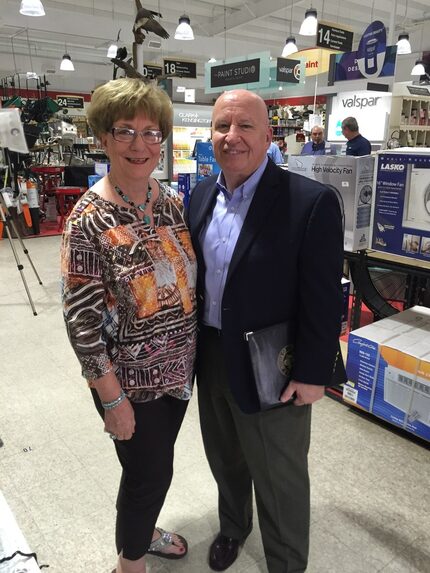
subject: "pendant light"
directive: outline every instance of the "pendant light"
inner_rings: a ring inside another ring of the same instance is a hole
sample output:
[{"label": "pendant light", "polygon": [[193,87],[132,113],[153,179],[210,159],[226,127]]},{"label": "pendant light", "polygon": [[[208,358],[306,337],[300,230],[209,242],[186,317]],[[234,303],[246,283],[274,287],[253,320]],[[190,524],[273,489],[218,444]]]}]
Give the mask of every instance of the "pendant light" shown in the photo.
[{"label": "pendant light", "polygon": [[194,40],[194,36],[193,31],[190,24],[190,18],[184,14],[179,19],[179,23],[174,35],[174,39],[181,40]]},{"label": "pendant light", "polygon": [[[409,33],[403,32],[399,34],[397,44],[396,42],[397,48],[397,55],[410,54],[411,52],[411,47],[409,39]],[[407,19],[408,3],[409,0],[406,0],[404,20],[403,18],[402,27],[404,27]]]},{"label": "pendant light", "polygon": [[281,57],[285,58],[294,53],[298,51],[295,38],[292,34],[293,9],[293,0],[291,3],[290,32],[288,37],[287,37],[285,45],[282,52]]},{"label": "pendant light", "polygon": [[36,17],[45,16],[45,11],[41,0],[22,0],[19,11],[21,15]]},{"label": "pendant light", "polygon": [[414,67],[412,68],[411,75],[417,76],[421,76],[426,74],[426,72],[423,60],[417,60],[415,63]]},{"label": "pendant light", "polygon": [[295,37],[291,36],[290,36],[286,39],[286,43],[284,47],[282,52],[281,57],[285,58],[290,55],[298,51],[298,46],[297,48]]},{"label": "pendant light", "polygon": [[409,34],[405,33],[401,33],[400,35],[399,33],[397,44],[396,42],[397,48],[397,55],[411,54],[411,46],[409,40]]},{"label": "pendant light", "polygon": [[65,53],[61,62],[60,66],[60,70],[63,71],[75,71],[75,69],[73,63],[69,54]]},{"label": "pendant light", "polygon": [[311,36],[316,35],[317,29],[317,11],[311,7],[310,9],[306,10],[305,14],[305,18],[302,23],[300,29],[299,34],[304,35]]}]

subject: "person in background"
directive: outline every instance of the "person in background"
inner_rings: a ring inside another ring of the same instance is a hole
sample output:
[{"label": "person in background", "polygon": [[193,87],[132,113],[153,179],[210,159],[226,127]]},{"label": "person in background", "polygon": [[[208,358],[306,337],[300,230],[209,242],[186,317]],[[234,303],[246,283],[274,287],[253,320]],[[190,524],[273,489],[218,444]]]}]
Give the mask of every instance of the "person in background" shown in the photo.
[{"label": "person in background", "polygon": [[318,126],[314,126],[310,133],[311,141],[307,142],[302,148],[301,155],[325,155],[327,151],[326,150],[326,142],[324,139],[324,132],[322,127]]},{"label": "person in background", "polygon": [[360,156],[369,155],[371,152],[371,143],[359,133],[359,127],[356,118],[352,117],[347,117],[342,122],[342,133],[347,140],[346,149],[346,156]]},{"label": "person in background", "polygon": [[117,499],[116,544],[118,559],[115,573],[146,573],[145,553],[173,559],[185,557],[188,544],[183,537],[155,526],[172,478],[174,444],[192,392],[196,338],[196,308],[195,295],[196,263],[188,230],[184,222],[182,202],[172,189],[151,176],[159,161],[161,144],[172,130],[172,104],[166,93],[137,79],[125,78],[111,81],[95,90],[87,116],[90,125],[110,160],[110,172],[93,186],[77,203],[66,224],[62,244],[63,312],[70,342],[81,364],[82,374],[87,380],[97,409],[104,421],[104,429],[112,439],[123,471]]},{"label": "person in background", "polygon": [[284,159],[282,154],[277,143],[271,142],[270,145],[267,150],[267,154],[270,158],[275,164],[282,164],[284,163]]},{"label": "person in background", "polygon": [[[232,90],[221,95],[213,106],[212,137],[215,157],[222,170],[220,174],[199,182],[191,194],[188,217],[192,239],[198,262],[198,293],[199,329],[196,369],[201,427],[206,454],[218,488],[219,532],[209,549],[209,566],[216,571],[223,571],[233,564],[253,525],[253,485],[267,566],[270,573],[304,572],[307,566],[309,542],[310,496],[307,458],[310,440],[311,404],[324,396],[324,386],[331,384],[334,367],[339,363],[339,338],[342,310],[343,235],[341,211],[334,191],[308,178],[285,171],[268,159],[266,152],[272,137],[264,101],[255,93],[244,90]],[[279,407],[261,412],[245,333],[288,321],[296,326],[292,379],[281,395]],[[324,240],[324,257],[317,247]]]}]

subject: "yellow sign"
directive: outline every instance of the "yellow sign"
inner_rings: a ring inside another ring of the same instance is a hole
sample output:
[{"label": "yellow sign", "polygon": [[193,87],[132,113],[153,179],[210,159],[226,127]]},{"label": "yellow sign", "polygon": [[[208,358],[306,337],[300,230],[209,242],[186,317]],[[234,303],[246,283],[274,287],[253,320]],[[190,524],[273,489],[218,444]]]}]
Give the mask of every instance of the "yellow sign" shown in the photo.
[{"label": "yellow sign", "polygon": [[292,57],[296,58],[303,58],[305,62],[305,76],[308,77],[328,72],[329,68],[330,56],[331,54],[340,53],[337,51],[318,48],[311,48],[295,52]]}]

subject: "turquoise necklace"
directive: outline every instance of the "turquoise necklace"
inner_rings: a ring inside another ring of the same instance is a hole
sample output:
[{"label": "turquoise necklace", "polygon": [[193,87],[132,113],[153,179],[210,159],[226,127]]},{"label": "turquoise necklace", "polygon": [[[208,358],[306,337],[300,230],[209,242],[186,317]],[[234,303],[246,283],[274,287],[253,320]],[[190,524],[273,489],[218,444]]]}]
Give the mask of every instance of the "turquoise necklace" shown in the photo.
[{"label": "turquoise necklace", "polygon": [[144,214],[143,221],[146,225],[150,223],[150,216],[145,212],[148,205],[151,199],[152,195],[152,189],[148,180],[148,185],[146,194],[146,198],[144,202],[139,204],[135,204],[119,187],[112,182],[112,184],[115,190],[120,197],[135,210]]}]

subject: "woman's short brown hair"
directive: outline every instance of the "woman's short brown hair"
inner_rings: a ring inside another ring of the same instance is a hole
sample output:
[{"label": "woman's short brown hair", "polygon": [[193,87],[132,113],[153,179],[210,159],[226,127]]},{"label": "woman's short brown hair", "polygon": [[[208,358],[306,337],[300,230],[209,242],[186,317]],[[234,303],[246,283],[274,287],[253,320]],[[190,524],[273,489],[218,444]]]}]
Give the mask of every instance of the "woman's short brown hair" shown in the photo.
[{"label": "woman's short brown hair", "polygon": [[120,119],[133,119],[137,114],[141,113],[158,124],[163,136],[163,141],[167,138],[172,129],[173,119],[173,110],[171,100],[164,90],[151,84],[145,84],[142,80],[133,78],[122,78],[120,79],[112,80],[97,88],[93,93],[90,105],[87,112],[88,123],[97,137],[110,131],[114,122]]}]

